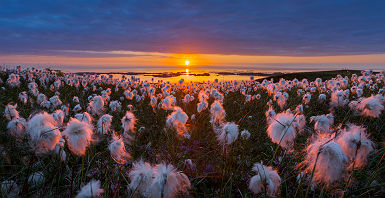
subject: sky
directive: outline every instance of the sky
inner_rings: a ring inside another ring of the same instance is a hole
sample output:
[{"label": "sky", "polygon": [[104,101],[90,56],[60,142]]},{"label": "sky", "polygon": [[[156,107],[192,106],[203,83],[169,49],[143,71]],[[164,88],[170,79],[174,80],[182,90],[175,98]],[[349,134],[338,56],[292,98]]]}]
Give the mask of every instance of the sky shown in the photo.
[{"label": "sky", "polygon": [[149,68],[182,68],[185,60],[190,60],[190,67],[215,69],[232,68],[271,70],[281,70],[288,67],[292,70],[313,69],[338,69],[342,68],[363,69],[385,69],[385,1],[377,0],[327,0],[317,1],[241,0],[237,1],[217,0],[166,1],[130,0],[123,1],[79,0],[51,1],[33,0],[1,0],[0,13],[0,65],[25,65],[50,66],[72,70],[91,70],[105,68],[128,71]]}]

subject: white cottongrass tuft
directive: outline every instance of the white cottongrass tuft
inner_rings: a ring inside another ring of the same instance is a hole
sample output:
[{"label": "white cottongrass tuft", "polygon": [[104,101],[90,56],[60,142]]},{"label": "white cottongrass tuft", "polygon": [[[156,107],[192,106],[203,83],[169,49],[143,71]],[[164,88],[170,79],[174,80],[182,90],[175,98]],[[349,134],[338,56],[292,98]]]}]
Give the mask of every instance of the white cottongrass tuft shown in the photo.
[{"label": "white cottongrass tuft", "polygon": [[269,123],[268,127],[267,132],[272,141],[273,142],[280,145],[282,147],[286,149],[291,148],[293,144],[296,137],[296,127],[298,127],[298,125],[296,121],[296,116],[295,116],[291,113],[285,112],[277,114]]},{"label": "white cottongrass tuft", "polygon": [[22,91],[24,92],[19,93],[19,99],[23,104],[27,104],[28,100],[28,96],[26,91]]},{"label": "white cottongrass tuft", "polygon": [[154,170],[154,177],[152,181],[150,189],[152,198],[160,198],[165,197],[170,198],[175,197],[179,193],[187,193],[191,185],[189,180],[187,176],[183,173],[176,170],[173,165],[169,164],[162,164],[155,165]]},{"label": "white cottongrass tuft", "polygon": [[187,134],[187,130],[186,123],[189,117],[188,116],[180,107],[174,107],[174,111],[167,117],[166,124],[167,127],[175,129],[179,135],[183,135],[186,136]]},{"label": "white cottongrass tuft", "polygon": [[78,112],[82,110],[82,108],[80,104],[76,104],[78,105],[75,105],[74,109],[73,107],[73,112]]},{"label": "white cottongrass tuft", "polygon": [[75,103],[80,103],[79,98],[76,96],[74,96],[72,101]]},{"label": "white cottongrass tuft", "polygon": [[161,108],[165,110],[172,110],[176,102],[176,98],[174,96],[170,95],[171,96],[168,96],[162,100],[160,104],[161,104]]},{"label": "white cottongrass tuft", "polygon": [[136,193],[137,192],[144,197],[150,197],[151,195],[151,191],[150,187],[151,187],[152,180],[155,174],[154,170],[150,164],[141,160],[141,161],[133,163],[133,166],[129,172],[129,176],[130,180],[129,189],[135,192]]},{"label": "white cottongrass tuft", "polygon": [[307,147],[305,151],[306,155],[305,160],[300,164],[305,166],[305,172],[310,174],[314,171],[313,177],[316,182],[321,183],[325,183],[329,185],[341,179],[348,162],[348,158],[345,153],[342,149],[341,145],[335,142],[334,140],[327,137],[317,136],[315,140],[309,145]]},{"label": "white cottongrass tuft", "polygon": [[194,100],[194,97],[192,96],[189,95],[191,94],[186,94],[184,98],[182,99],[183,103],[187,103],[186,104]]},{"label": "white cottongrass tuft", "polygon": [[66,105],[62,105],[60,109],[62,110],[66,118],[69,114],[69,109]]},{"label": "white cottongrass tuft", "polygon": [[250,137],[251,136],[249,131],[245,129],[241,131],[241,137],[244,139],[249,139]]},{"label": "white cottongrass tuft", "polygon": [[273,196],[278,194],[280,185],[281,183],[281,179],[276,170],[273,170],[272,167],[268,167],[260,163],[255,163],[252,169],[253,171],[257,173],[256,175],[251,178],[249,184],[249,188],[253,193],[257,194],[265,192],[270,196]]},{"label": "white cottongrass tuft", "polygon": [[94,115],[99,115],[103,114],[104,108],[104,102],[105,104],[103,97],[102,97],[98,95],[96,96],[94,96],[88,105],[88,107],[87,108],[90,113]]},{"label": "white cottongrass tuft", "polygon": [[60,106],[62,103],[62,102],[59,97],[59,96],[56,95],[52,97],[48,100],[50,101],[51,105],[52,108],[56,108]]},{"label": "white cottongrass tuft", "polygon": [[65,139],[64,141],[63,137],[61,137],[57,145],[56,145],[54,150],[55,154],[59,155],[59,156],[61,160],[61,161],[65,161],[66,159],[66,153],[64,149],[65,143]]},{"label": "white cottongrass tuft", "polygon": [[285,107],[286,103],[287,99],[288,101],[289,96],[287,92],[281,93],[282,92],[278,92],[275,96],[274,98],[277,102],[277,103],[282,110]]},{"label": "white cottongrass tuft", "polygon": [[362,100],[357,106],[357,109],[361,111],[361,115],[364,116],[376,118],[378,118],[384,109],[384,107],[381,103],[381,102],[377,96],[372,96]]},{"label": "white cottongrass tuft", "polygon": [[7,104],[4,111],[4,116],[5,114],[6,119],[10,121],[14,119],[18,119],[19,117],[19,112],[15,109],[17,108],[17,104],[13,105],[9,104]]},{"label": "white cottongrass tuft", "polygon": [[55,112],[51,114],[52,118],[55,120],[55,124],[58,128],[59,127],[63,125],[64,118],[65,116],[63,111],[61,110],[56,110]]},{"label": "white cottongrass tuft", "polygon": [[153,109],[157,106],[157,98],[154,96],[153,95],[150,102],[150,106],[151,105]]},{"label": "white cottongrass tuft", "polygon": [[325,94],[320,94],[318,98],[318,101],[321,103],[325,102],[327,98]]},{"label": "white cottongrass tuft", "polygon": [[344,151],[351,162],[348,168],[353,170],[353,163],[354,167],[358,169],[364,167],[367,163],[367,158],[370,152],[374,151],[374,145],[372,141],[368,139],[368,135],[365,130],[365,128],[351,124],[347,128],[342,130],[340,135],[336,141],[338,143],[342,146],[342,150]]},{"label": "white cottongrass tuft", "polygon": [[32,174],[31,174],[28,179],[28,183],[32,185],[32,187],[37,187],[44,183],[45,179],[43,172],[36,172]]},{"label": "white cottongrass tuft", "polygon": [[295,118],[295,123],[294,125],[298,133],[299,133],[303,132],[306,124],[306,120],[305,116],[301,114],[302,115],[297,115]]},{"label": "white cottongrass tuft", "polygon": [[89,123],[91,124],[93,119],[92,119],[91,115],[87,112],[82,112],[84,113],[76,114],[74,117],[80,121],[84,121]]},{"label": "white cottongrass tuft", "polygon": [[311,94],[310,93],[306,93],[303,97],[302,101],[304,105],[305,104],[309,104],[309,103],[311,99]]},{"label": "white cottongrass tuft", "polygon": [[332,125],[334,124],[334,118],[333,114],[325,114],[327,115],[322,115],[314,116],[310,117],[310,122],[314,122],[314,130],[319,133],[324,134],[330,134],[332,129]]},{"label": "white cottongrass tuft", "polygon": [[199,113],[208,108],[208,104],[206,100],[204,100],[200,101],[197,105],[197,109],[198,113]]},{"label": "white cottongrass tuft", "polygon": [[124,164],[128,161],[127,160],[131,158],[131,155],[126,151],[124,142],[122,137],[118,137],[114,135],[113,134],[113,139],[111,143],[109,144],[108,148],[110,152],[111,157],[119,164]]},{"label": "white cottongrass tuft", "polygon": [[30,142],[31,146],[37,154],[44,154],[49,152],[53,150],[61,137],[61,134],[59,130],[55,125],[56,123],[52,116],[45,112],[34,115],[27,123],[26,130],[30,137]]},{"label": "white cottongrass tuft", "polygon": [[128,111],[127,111],[125,115],[121,120],[123,131],[124,129],[124,133],[128,133],[129,132],[134,133],[135,131],[135,125],[137,120],[135,116],[132,112]]},{"label": "white cottongrass tuft", "polygon": [[345,100],[346,99],[344,94],[343,90],[336,90],[332,92],[331,97],[330,107],[332,108],[346,105]]},{"label": "white cottongrass tuft", "polygon": [[81,188],[80,192],[74,197],[77,198],[89,198],[101,196],[104,192],[104,191],[100,186],[100,181],[97,181],[93,180]]},{"label": "white cottongrass tuft", "polygon": [[210,122],[213,123],[211,124],[219,123],[223,122],[225,119],[226,113],[220,101],[217,100],[213,102],[210,108],[211,118]]},{"label": "white cottongrass tuft", "polygon": [[226,146],[231,144],[236,140],[237,140],[239,133],[238,125],[237,125],[233,122],[226,122],[222,127],[222,129],[218,135],[217,133],[217,139],[220,143],[221,145]]},{"label": "white cottongrass tuft", "polygon": [[42,93],[41,93],[37,95],[36,102],[37,104],[41,105],[42,103],[47,101],[47,99],[46,95],[45,95]]},{"label": "white cottongrass tuft", "polygon": [[121,103],[119,101],[115,100],[116,101],[111,101],[109,105],[110,108],[112,112],[120,112],[121,110]]},{"label": "white cottongrass tuft", "polygon": [[26,125],[26,120],[23,118],[17,118],[19,119],[14,119],[10,121],[7,125],[7,129],[12,136],[23,139],[26,133],[25,131]]},{"label": "white cottongrass tuft", "polygon": [[97,133],[99,134],[103,134],[103,135],[108,133],[111,130],[112,116],[108,114],[103,115],[98,121],[97,124]]},{"label": "white cottongrass tuft", "polygon": [[11,73],[8,78],[7,80],[7,84],[11,87],[19,87],[21,82],[20,83],[20,78],[18,74]]},{"label": "white cottongrass tuft", "polygon": [[269,123],[270,123],[276,115],[276,113],[272,107],[270,106],[269,108],[265,113],[266,119],[268,124]]},{"label": "white cottongrass tuft", "polygon": [[5,196],[4,197],[14,198],[15,197],[19,197],[18,195],[21,189],[21,187],[13,180],[5,180],[7,181],[2,181],[0,185],[1,185],[1,194]]},{"label": "white cottongrass tuft", "polygon": [[67,142],[69,146],[69,149],[75,154],[80,156],[81,155],[85,155],[87,147],[91,144],[92,140],[92,136],[93,132],[92,128],[90,124],[84,121],[80,121],[77,119],[71,118],[67,125],[66,129],[63,132],[63,136],[67,137]]}]

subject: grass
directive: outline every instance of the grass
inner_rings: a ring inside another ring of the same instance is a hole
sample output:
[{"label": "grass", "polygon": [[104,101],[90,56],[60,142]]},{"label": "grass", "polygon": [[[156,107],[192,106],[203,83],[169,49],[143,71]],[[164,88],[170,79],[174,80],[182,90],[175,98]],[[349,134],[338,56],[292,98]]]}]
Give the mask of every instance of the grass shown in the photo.
[{"label": "grass", "polygon": [[[190,195],[194,197],[254,197],[248,186],[249,179],[255,174],[251,170],[254,163],[263,161],[267,165],[271,159],[271,166],[277,170],[282,180],[279,197],[304,197],[310,184],[304,179],[300,186],[295,177],[303,171],[297,166],[304,158],[304,150],[312,133],[313,126],[308,122],[311,116],[329,113],[327,103],[318,103],[317,98],[319,93],[315,92],[308,106],[304,108],[308,130],[296,138],[293,152],[288,152],[271,142],[266,132],[267,126],[265,113],[268,109],[266,103],[272,98],[264,90],[258,89],[247,94],[261,94],[261,99],[245,103],[245,96],[238,91],[226,93],[223,103],[226,113],[226,120],[238,123],[240,131],[246,128],[252,135],[246,140],[240,138],[230,146],[226,155],[223,154],[222,148],[218,143],[210,123],[209,109],[197,114],[198,95],[191,90],[177,90],[174,95],[177,99],[176,105],[181,107],[189,116],[196,114],[196,120],[189,119],[187,125],[191,135],[191,139],[179,139],[174,130],[165,128],[166,118],[172,112],[161,109],[152,110],[148,96],[141,102],[122,100],[123,111],[111,113],[107,107],[105,112],[113,116],[112,129],[119,134],[123,133],[120,121],[130,103],[134,107],[134,113],[138,121],[135,128],[140,129],[135,140],[127,148],[135,161],[141,159],[154,164],[165,162],[172,164],[188,176],[192,185]],[[107,148],[111,137],[107,135],[97,137],[97,141],[88,148],[85,156],[79,157],[71,153],[66,145],[67,160],[63,162],[55,155],[35,156],[26,140],[20,141],[7,134],[7,122],[3,116],[0,125],[0,148],[2,155],[0,159],[0,181],[13,179],[22,188],[19,195],[26,197],[36,196],[41,197],[65,197],[74,196],[84,184],[93,179],[101,181],[105,197],[131,197],[130,192],[126,189],[129,182],[128,174],[131,164],[119,165],[111,158]],[[385,170],[384,148],[385,112],[378,118],[364,118],[351,114],[348,106],[335,109],[335,123],[355,123],[366,127],[371,139],[376,143],[376,151],[369,156],[367,166],[355,172],[350,180],[351,186],[345,194],[346,197],[359,196],[384,196]],[[5,105],[11,102],[17,102],[20,115],[25,118],[42,110],[49,111],[31,103],[21,104],[18,99],[18,94],[23,91],[28,91],[27,82],[22,79],[20,87],[12,88],[5,84],[0,85],[5,88],[0,90],[0,111],[4,112]],[[281,78],[288,80],[306,78],[311,81],[318,77],[324,80],[333,78],[338,74],[343,75],[360,74],[361,71],[341,70],[318,72],[294,73],[266,77],[276,82]],[[81,106],[85,108],[88,102],[87,97],[94,93],[100,95],[100,91],[87,90],[64,85],[58,91],[64,104],[74,107],[73,96],[79,96]],[[346,182],[342,181],[329,188],[319,185],[313,190],[309,190],[309,197],[322,196],[327,197],[336,196],[338,191],[345,188]],[[28,184],[28,178],[33,172],[43,171],[45,178],[45,182],[37,187]],[[288,91],[290,97],[286,107],[293,109],[302,102],[302,98],[297,96],[297,88]],[[112,88],[111,100],[119,100],[123,93],[122,89],[116,92],[113,85],[101,84],[102,89]],[[187,92],[194,96],[195,100],[188,104],[183,104],[182,99]],[[49,97],[56,93],[39,85],[39,91]],[[195,167],[193,171],[184,164],[186,159],[191,159]],[[0,75],[2,81],[7,82],[8,74],[3,71]],[[369,96],[379,90],[373,91],[365,90],[364,96]],[[161,93],[161,86],[158,86],[155,93]],[[274,102],[274,108],[279,112],[279,108]],[[74,117],[74,112],[70,112],[70,117]],[[214,101],[211,97],[209,105]],[[383,82],[379,87],[385,86]],[[32,97],[32,102],[37,98]]]}]

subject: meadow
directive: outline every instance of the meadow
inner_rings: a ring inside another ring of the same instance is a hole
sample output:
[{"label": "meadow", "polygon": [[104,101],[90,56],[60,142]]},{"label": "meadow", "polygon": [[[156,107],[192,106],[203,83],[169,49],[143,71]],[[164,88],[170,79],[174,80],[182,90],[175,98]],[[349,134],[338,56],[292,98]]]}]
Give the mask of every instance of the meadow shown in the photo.
[{"label": "meadow", "polygon": [[341,70],[335,71],[283,74],[255,80],[239,81],[187,82],[182,80],[177,83],[140,81],[134,77],[124,76],[120,79],[111,78],[107,75],[79,75],[49,70],[19,69],[1,70],[0,75],[0,154],[1,197],[260,197],[385,197],[385,115],[384,110],[385,72]]}]

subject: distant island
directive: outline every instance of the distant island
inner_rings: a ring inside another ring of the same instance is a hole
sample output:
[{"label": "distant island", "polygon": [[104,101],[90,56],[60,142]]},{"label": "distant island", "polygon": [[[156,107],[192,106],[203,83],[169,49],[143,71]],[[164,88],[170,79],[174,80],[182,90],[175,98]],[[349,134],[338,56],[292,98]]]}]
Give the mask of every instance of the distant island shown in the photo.
[{"label": "distant island", "polygon": [[[109,75],[113,74],[128,75],[132,76],[136,75],[140,75],[156,77],[164,78],[177,77],[182,75],[186,75],[187,73],[185,72],[163,72],[165,73],[159,72],[150,73],[148,72],[76,72],[76,74],[81,75],[85,75],[89,74],[94,75]],[[230,75],[251,76],[271,76],[283,74],[285,73],[280,72],[268,73],[254,72],[206,72],[204,73],[188,73],[191,76],[210,76],[210,73],[212,74],[221,75]]]}]

